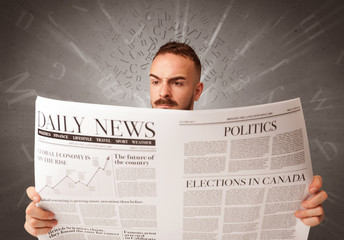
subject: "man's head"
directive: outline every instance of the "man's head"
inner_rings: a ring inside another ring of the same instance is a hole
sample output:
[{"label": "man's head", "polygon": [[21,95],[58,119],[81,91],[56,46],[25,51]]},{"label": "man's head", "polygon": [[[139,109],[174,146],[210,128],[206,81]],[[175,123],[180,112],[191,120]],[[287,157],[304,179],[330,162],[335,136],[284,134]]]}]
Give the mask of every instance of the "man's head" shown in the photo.
[{"label": "man's head", "polygon": [[175,42],[169,42],[161,47],[156,54],[153,60],[150,71],[150,92],[151,104],[153,108],[162,108],[175,109],[192,110],[194,102],[198,100],[203,90],[203,83],[200,82],[201,70],[201,63],[195,51],[187,44]]}]

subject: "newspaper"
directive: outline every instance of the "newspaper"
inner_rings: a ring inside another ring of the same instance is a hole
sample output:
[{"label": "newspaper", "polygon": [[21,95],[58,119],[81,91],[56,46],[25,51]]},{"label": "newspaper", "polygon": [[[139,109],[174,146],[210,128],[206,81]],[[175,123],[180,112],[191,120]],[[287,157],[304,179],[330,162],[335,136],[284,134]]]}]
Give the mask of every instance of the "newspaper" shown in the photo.
[{"label": "newspaper", "polygon": [[292,214],[301,207],[301,201],[309,197],[308,187],[312,179],[312,169],[304,119],[299,99],[263,105],[229,109],[189,111],[122,107],[59,101],[38,97],[36,101],[35,154],[35,175],[36,189],[42,199],[39,206],[55,213],[58,224],[48,234],[39,236],[39,239],[65,240],[69,239],[110,240],[138,239],[142,240],[243,239],[307,239],[309,228]]}]

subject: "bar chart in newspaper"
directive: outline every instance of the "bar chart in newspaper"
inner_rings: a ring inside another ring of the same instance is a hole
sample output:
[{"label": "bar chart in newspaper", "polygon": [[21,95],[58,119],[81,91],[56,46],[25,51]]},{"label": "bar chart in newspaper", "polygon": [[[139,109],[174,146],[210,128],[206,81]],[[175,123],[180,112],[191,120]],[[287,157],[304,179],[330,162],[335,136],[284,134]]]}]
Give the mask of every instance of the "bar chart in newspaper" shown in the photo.
[{"label": "bar chart in newspaper", "polygon": [[36,154],[37,162],[35,167],[43,169],[41,176],[36,176],[36,188],[41,196],[51,196],[66,195],[74,197],[92,196],[97,197],[113,197],[115,190],[113,171],[111,159],[111,153],[108,151],[97,151],[96,156],[93,150],[85,149],[82,153],[78,152],[77,153],[73,147],[64,147],[58,150],[54,150],[50,145],[45,143],[44,150],[36,149]]}]

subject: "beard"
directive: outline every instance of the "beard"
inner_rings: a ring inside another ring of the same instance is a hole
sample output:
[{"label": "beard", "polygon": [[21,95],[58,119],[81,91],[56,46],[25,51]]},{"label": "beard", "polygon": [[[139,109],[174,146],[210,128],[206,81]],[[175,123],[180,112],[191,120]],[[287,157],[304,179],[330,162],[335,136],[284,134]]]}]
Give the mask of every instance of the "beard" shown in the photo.
[{"label": "beard", "polygon": [[168,98],[160,98],[154,102],[154,105],[158,106],[161,105],[178,106],[177,102],[174,101]]},{"label": "beard", "polygon": [[175,109],[184,110],[191,110],[193,105],[193,94],[190,99],[185,106],[178,108],[179,104],[175,101],[169,98],[159,98],[158,100],[154,101],[154,106],[151,102],[152,108],[157,107],[160,105],[167,105],[173,107],[178,107]]}]

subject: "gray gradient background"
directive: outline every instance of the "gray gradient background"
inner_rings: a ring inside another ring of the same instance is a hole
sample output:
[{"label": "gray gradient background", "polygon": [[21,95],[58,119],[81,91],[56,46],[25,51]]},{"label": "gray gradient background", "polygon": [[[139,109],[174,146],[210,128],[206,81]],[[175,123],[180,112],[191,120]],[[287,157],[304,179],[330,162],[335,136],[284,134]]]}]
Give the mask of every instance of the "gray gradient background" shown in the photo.
[{"label": "gray gradient background", "polygon": [[88,1],[17,0],[13,1],[1,1],[0,10],[0,62],[0,149],[1,153],[0,184],[0,239],[33,239],[23,230],[24,210],[28,202],[24,190],[33,183],[34,101],[36,95],[65,100],[130,106],[149,107],[148,74],[152,56],[162,44],[171,39],[190,43],[201,57],[203,68],[202,80],[205,86],[204,94],[196,105],[196,109],[233,107],[264,103],[301,97],[308,131],[314,172],[323,176],[325,188],[330,197],[325,205],[326,217],[321,225],[311,230],[309,239],[343,239],[344,234],[343,225],[344,195],[343,191],[344,133],[343,129],[344,119],[343,102],[344,84],[344,1],[285,1],[279,0],[191,1],[110,1],[106,0]]}]

